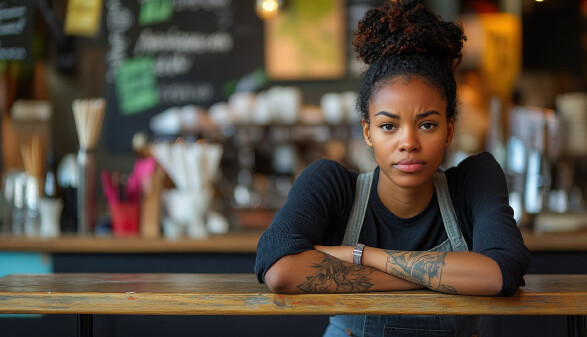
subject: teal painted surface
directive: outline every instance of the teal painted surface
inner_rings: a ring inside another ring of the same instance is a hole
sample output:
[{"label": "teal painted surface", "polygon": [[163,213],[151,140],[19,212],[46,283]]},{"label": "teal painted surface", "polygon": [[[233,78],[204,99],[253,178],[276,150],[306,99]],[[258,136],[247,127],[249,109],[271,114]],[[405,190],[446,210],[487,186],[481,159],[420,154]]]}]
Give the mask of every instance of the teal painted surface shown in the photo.
[{"label": "teal painted surface", "polygon": [[[51,256],[47,254],[43,254],[35,252],[0,252],[0,277],[1,277],[11,274],[45,274],[53,272],[53,266]],[[36,317],[40,317],[43,315],[19,314],[0,314],[0,318]]]}]

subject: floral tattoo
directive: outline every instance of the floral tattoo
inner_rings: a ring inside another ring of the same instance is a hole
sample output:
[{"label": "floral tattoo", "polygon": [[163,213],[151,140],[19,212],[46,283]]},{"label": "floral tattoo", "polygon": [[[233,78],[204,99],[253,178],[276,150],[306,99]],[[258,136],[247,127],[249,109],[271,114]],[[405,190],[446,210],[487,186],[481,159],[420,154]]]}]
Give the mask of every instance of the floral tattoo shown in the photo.
[{"label": "floral tattoo", "polygon": [[385,271],[389,274],[399,278],[418,283],[428,288],[448,293],[456,294],[457,290],[453,287],[442,283],[442,271],[445,264],[446,252],[404,251],[386,250],[385,252],[389,255],[387,259]]},{"label": "floral tattoo", "polygon": [[322,261],[311,266],[318,270],[314,275],[306,277],[306,281],[297,286],[302,292],[311,293],[353,292],[359,292],[366,291],[373,286],[370,276],[374,270],[358,265],[350,264],[325,253],[322,253],[323,257]]}]

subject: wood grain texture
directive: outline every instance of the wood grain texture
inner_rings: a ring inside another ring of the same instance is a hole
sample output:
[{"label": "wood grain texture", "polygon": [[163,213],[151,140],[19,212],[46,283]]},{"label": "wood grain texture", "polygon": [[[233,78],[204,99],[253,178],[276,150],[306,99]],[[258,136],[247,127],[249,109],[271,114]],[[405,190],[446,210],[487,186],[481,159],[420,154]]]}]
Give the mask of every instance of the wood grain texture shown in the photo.
[{"label": "wood grain texture", "polygon": [[0,313],[85,314],[177,315],[319,315],[342,314],[444,314],[467,315],[479,314],[496,315],[587,315],[587,275],[526,275],[526,285],[513,296],[508,298],[450,295],[426,290],[393,292],[381,292],[338,294],[313,294],[291,295],[270,293],[266,286],[258,283],[253,274],[48,274],[44,275],[11,275],[0,279]]},{"label": "wood grain texture", "polygon": [[[32,251],[50,253],[159,253],[198,252],[255,253],[258,241],[261,235],[262,231],[244,231],[242,232],[233,232],[223,235],[217,235],[201,239],[192,239],[186,238],[175,240],[168,240],[164,238],[148,239],[138,237],[132,238],[100,237],[68,235],[52,239],[0,236],[0,251]],[[526,230],[521,232],[527,247],[532,251],[587,251],[587,231],[562,233],[545,233],[538,235],[530,231]]]}]

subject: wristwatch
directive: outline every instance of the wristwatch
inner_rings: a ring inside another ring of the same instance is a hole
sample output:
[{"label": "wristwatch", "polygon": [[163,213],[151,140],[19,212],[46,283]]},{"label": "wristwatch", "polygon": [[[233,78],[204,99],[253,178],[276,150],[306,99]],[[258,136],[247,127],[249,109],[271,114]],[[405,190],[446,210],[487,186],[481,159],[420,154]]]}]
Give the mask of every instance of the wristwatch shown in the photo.
[{"label": "wristwatch", "polygon": [[353,263],[356,264],[360,265],[362,264],[362,260],[363,250],[365,246],[364,244],[358,243],[357,243],[354,248],[353,251]]}]

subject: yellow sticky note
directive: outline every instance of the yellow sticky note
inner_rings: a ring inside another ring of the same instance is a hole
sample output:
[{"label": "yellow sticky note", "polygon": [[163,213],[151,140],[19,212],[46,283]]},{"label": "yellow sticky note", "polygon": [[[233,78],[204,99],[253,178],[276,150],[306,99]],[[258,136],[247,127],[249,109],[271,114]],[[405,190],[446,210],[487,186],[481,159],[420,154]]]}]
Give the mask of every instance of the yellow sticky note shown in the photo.
[{"label": "yellow sticky note", "polygon": [[67,13],[65,23],[65,30],[66,34],[71,35],[94,36],[99,31],[102,8],[102,0],[69,0],[67,9]]}]

